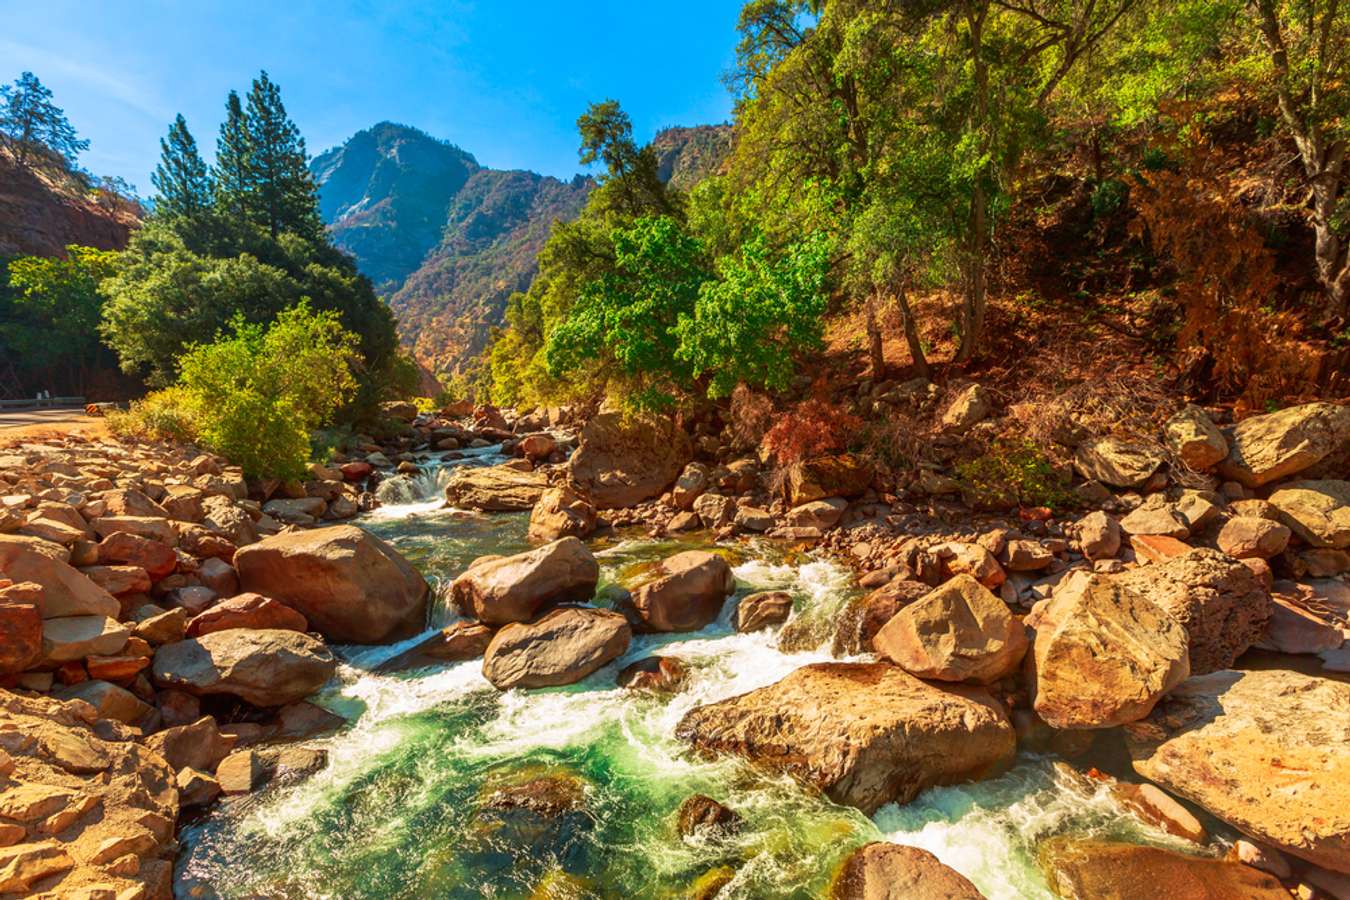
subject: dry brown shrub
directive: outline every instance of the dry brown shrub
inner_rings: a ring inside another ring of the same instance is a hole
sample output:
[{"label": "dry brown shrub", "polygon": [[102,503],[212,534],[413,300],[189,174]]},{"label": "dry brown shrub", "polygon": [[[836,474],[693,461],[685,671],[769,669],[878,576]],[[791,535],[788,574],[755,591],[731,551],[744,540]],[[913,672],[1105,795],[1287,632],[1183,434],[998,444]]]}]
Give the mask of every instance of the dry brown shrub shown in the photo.
[{"label": "dry brown shrub", "polygon": [[1199,350],[1219,390],[1238,397],[1241,409],[1260,409],[1270,400],[1284,401],[1307,391],[1318,375],[1320,357],[1303,338],[1300,316],[1275,304],[1281,284],[1274,257],[1248,209],[1238,200],[1242,193],[1223,166],[1223,158],[1197,133],[1192,133],[1177,167],[1147,173],[1133,195],[1140,216],[1133,227],[1137,234],[1146,234],[1158,251],[1171,258],[1179,276],[1176,286],[1185,316],[1178,338],[1180,348]]},{"label": "dry brown shrub", "polygon": [[738,450],[745,451],[757,448],[774,422],[775,412],[773,402],[766,394],[756,392],[742,383],[736,387],[731,394],[728,418],[728,424],[733,445]]}]

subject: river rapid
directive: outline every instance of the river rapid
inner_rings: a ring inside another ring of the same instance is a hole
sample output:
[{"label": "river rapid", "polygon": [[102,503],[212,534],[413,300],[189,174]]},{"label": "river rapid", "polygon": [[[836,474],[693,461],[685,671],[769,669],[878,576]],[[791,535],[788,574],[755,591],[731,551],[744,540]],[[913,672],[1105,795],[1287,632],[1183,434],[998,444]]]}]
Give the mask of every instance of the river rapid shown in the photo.
[{"label": "river rapid", "polygon": [[[627,655],[574,686],[499,693],[483,678],[478,660],[391,674],[376,673],[379,664],[412,645],[334,648],[344,661],[337,678],[315,701],[349,720],[344,731],[311,744],[327,751],[328,767],[304,782],[279,784],[221,805],[183,831],[177,882],[228,897],[411,898],[653,898],[686,896],[701,877],[720,876],[722,898],[805,898],[822,896],[839,861],[868,841],[883,840],[923,847],[972,880],[992,900],[1051,897],[1035,863],[1037,842],[1055,834],[1098,835],[1175,847],[1178,843],[1127,814],[1102,790],[1086,791],[1063,779],[1048,759],[1025,756],[1004,776],[977,784],[930,789],[906,806],[887,805],[870,818],[780,777],[766,775],[735,759],[703,760],[674,738],[675,725],[689,709],[770,684],[803,664],[830,658],[827,637],[817,650],[787,653],[777,647],[778,629],[738,635],[730,625],[737,599],[755,590],[783,589],[795,595],[794,616],[827,619],[855,593],[848,572],[829,560],[796,554],[765,541],[724,545],[738,583],[719,620],[697,634],[636,636]],[[432,457],[422,475],[390,477],[379,489],[385,505],[359,523],[392,543],[426,575],[437,595],[431,629],[454,619],[443,602],[451,580],[479,555],[526,550],[527,514],[482,514],[437,508],[448,468],[500,461],[492,448],[455,461]],[[646,564],[709,540],[657,541],[631,535],[591,542],[603,569],[596,604],[605,606],[606,586],[638,578]],[[674,826],[675,810],[692,793],[706,793],[741,814],[746,826],[727,840],[681,839]],[[681,657],[691,674],[682,691],[662,697],[619,689],[614,678],[622,666],[655,652]],[[498,809],[486,801],[496,789],[541,778],[572,799],[559,810]]]}]

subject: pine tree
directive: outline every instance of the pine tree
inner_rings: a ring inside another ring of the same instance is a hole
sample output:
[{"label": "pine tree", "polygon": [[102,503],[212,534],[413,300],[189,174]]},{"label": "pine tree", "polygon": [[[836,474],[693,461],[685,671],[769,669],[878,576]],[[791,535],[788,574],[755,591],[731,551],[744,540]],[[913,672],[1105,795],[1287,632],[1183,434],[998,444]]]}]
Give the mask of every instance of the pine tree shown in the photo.
[{"label": "pine tree", "polygon": [[249,153],[247,166],[250,177],[249,204],[250,218],[269,231],[273,238],[283,231],[295,232],[315,240],[322,234],[322,225],[317,210],[317,193],[309,170],[305,145],[297,127],[288,117],[277,86],[264,71],[254,80],[248,98],[245,126]]},{"label": "pine tree", "polygon": [[23,168],[31,158],[45,150],[60,157],[69,165],[74,165],[79,152],[87,149],[90,142],[77,138],[74,128],[66,118],[62,109],[51,103],[52,92],[31,72],[23,72],[13,85],[0,89],[0,136],[13,147],[16,161]]},{"label": "pine tree", "polygon": [[180,113],[170,127],[167,138],[160,139],[161,159],[152,176],[152,182],[158,192],[155,199],[156,212],[170,219],[196,220],[210,208],[212,200],[212,188],[207,169],[199,154],[195,140],[189,131],[184,118]]},{"label": "pine tree", "polygon": [[236,222],[242,222],[246,218],[251,187],[250,162],[250,151],[244,111],[238,93],[232,90],[227,97],[227,116],[221,126],[217,142],[216,162],[213,171],[214,190],[218,209],[232,216]]}]

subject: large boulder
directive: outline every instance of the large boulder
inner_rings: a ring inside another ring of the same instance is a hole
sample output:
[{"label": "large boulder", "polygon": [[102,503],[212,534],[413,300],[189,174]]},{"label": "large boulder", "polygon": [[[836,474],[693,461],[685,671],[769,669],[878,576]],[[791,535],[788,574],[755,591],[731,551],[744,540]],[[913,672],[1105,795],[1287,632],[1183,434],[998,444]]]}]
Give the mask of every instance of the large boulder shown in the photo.
[{"label": "large boulder", "polygon": [[1229,448],[1221,432],[1204,410],[1189,404],[1166,422],[1164,429],[1169,449],[1186,465],[1195,471],[1204,471],[1222,461],[1228,454]]},{"label": "large boulder", "polygon": [[1159,606],[1132,589],[1099,575],[1083,575],[1062,581],[1037,622],[1029,684],[1034,696],[1034,711],[1054,728],[1108,728],[1146,717],[1158,700],[1189,675],[1187,636],[1180,623]]},{"label": "large boulder", "polygon": [[931,853],[920,848],[875,841],[862,847],[847,856],[834,878],[830,890],[830,900],[984,900],[984,895],[964,876],[942,863]]},{"label": "large boulder", "polygon": [[1219,549],[1236,559],[1269,559],[1283,552],[1287,546],[1291,535],[1291,529],[1277,521],[1253,516],[1234,516],[1223,525],[1215,541]]},{"label": "large boulder", "polygon": [[906,803],[926,787],[982,778],[1003,768],[1015,754],[1015,733],[1001,706],[983,689],[961,685],[941,686],[922,681],[886,663],[817,663],[800,668],[773,685],[689,711],[676,728],[676,735],[704,752],[732,752],[770,770],[784,772],[822,791],[835,802],[855,806],[870,815],[887,802]]},{"label": "large boulder", "polygon": [[162,687],[177,688],[198,696],[230,695],[262,708],[281,706],[301,700],[317,692],[336,672],[337,660],[323,643],[307,634],[286,630],[231,629],[161,646],[155,653],[153,664],[154,681]]},{"label": "large boulder", "polygon": [[93,615],[115,617],[119,614],[120,604],[112,595],[68,564],[69,552],[51,542],[37,538],[18,535],[0,535],[0,575],[15,582],[33,582],[43,586],[40,608],[44,618]]},{"label": "large boulder", "polygon": [[703,551],[684,551],[661,562],[656,577],[632,592],[632,604],[640,630],[656,632],[688,632],[704,628],[717,618],[727,597],[733,592],[735,580],[728,563],[719,555]]},{"label": "large boulder", "polygon": [[628,507],[660,495],[676,481],[692,455],[691,443],[687,434],[673,420],[653,417],[626,419],[619,413],[602,413],[589,421],[580,434],[578,447],[569,460],[568,469],[571,482],[601,510]]},{"label": "large boulder", "polygon": [[587,601],[593,596],[599,579],[599,565],[589,550],[577,537],[566,537],[534,550],[508,557],[491,559],[472,566],[453,581],[451,588],[451,599],[465,614],[489,625],[529,622],[546,604]]},{"label": "large boulder", "polygon": [[589,502],[570,487],[562,486],[546,490],[532,509],[528,532],[530,539],[540,541],[553,541],[568,536],[583,538],[595,530],[597,523],[596,510]]},{"label": "large boulder", "polygon": [[520,511],[532,509],[548,487],[547,477],[540,470],[524,471],[508,464],[486,467],[460,467],[453,472],[445,491],[446,500],[453,507],[491,511]]},{"label": "large boulder", "polygon": [[1112,577],[1117,583],[1143,596],[1164,610],[1179,622],[1186,632],[1191,674],[1203,674],[1231,666],[1240,655],[1261,639],[1272,614],[1270,594],[1250,567],[1214,550],[1198,547],[1182,555],[1127,571]]},{"label": "large boulder", "polygon": [[925,679],[989,684],[1011,674],[1020,664],[1028,646],[1025,626],[1009,612],[1006,604],[971,576],[963,574],[957,576],[919,600],[903,608],[875,635],[873,642],[877,652],[912,674]]},{"label": "large boulder", "polygon": [[1269,497],[1269,501],[1276,510],[1280,520],[1308,545],[1315,548],[1350,549],[1350,481],[1328,479],[1299,481],[1283,485]]},{"label": "large boulder", "polygon": [[0,691],[0,740],[4,759],[0,804],[4,804],[4,849],[0,850],[0,893],[7,897],[169,897],[176,842],[174,838],[179,802],[172,768],[160,755],[136,741],[134,732],[113,721],[96,722],[91,710],[82,703],[63,703],[55,699]]},{"label": "large boulder", "polygon": [[1092,438],[1081,444],[1076,453],[1074,463],[1077,470],[1083,478],[1120,488],[1138,488],[1148,481],[1164,461],[1163,456],[1152,448],[1113,437]]},{"label": "large boulder", "polygon": [[1259,487],[1306,470],[1334,454],[1343,453],[1350,444],[1350,407],[1319,401],[1248,418],[1226,432],[1225,436],[1230,449],[1227,458],[1220,463],[1219,470],[1223,476],[1251,488]]},{"label": "large boulder", "polygon": [[1284,670],[1220,671],[1186,680],[1161,703],[1149,718],[1127,728],[1133,766],[1140,775],[1193,802],[1253,838],[1327,869],[1350,874],[1350,684]]},{"label": "large boulder", "polygon": [[941,423],[942,429],[956,435],[964,434],[989,415],[993,408],[994,399],[990,391],[977,383],[968,386],[956,395],[942,415]]},{"label": "large boulder", "polygon": [[913,580],[897,578],[866,595],[850,600],[838,616],[832,647],[835,657],[875,651],[874,638],[881,628],[906,606],[928,595],[932,589],[928,584]]},{"label": "large boulder", "polygon": [[431,635],[411,648],[380,664],[379,672],[394,672],[453,662],[458,662],[482,657],[494,634],[490,627],[474,622],[458,621]]},{"label": "large boulder", "polygon": [[814,457],[794,464],[788,470],[786,487],[790,504],[795,507],[807,503],[832,497],[849,498],[863,494],[871,484],[874,474],[873,467],[860,457],[852,454],[840,454]]},{"label": "large boulder", "polygon": [[131,629],[112,618],[97,615],[45,619],[43,623],[43,654],[45,663],[55,664],[80,660],[90,656],[112,656],[118,654],[124,649],[131,634]]},{"label": "large boulder", "polygon": [[1038,848],[1038,862],[1055,896],[1077,900],[1095,900],[1099,898],[1131,898],[1135,900],[1218,900],[1222,898],[1241,898],[1245,900],[1287,900],[1289,894],[1275,877],[1243,864],[1207,857],[1198,857],[1159,847],[1114,841],[1058,836],[1044,841]]},{"label": "large boulder", "polygon": [[610,610],[574,607],[564,607],[549,612],[536,622],[510,624],[499,630],[485,651],[482,674],[498,689],[531,688],[570,684],[580,681],[627,651],[632,633],[626,618]]},{"label": "large boulder", "polygon": [[429,586],[423,577],[384,541],[355,526],[341,525],[276,535],[240,549],[234,558],[242,590],[269,596],[302,613],[312,628],[331,640],[352,643],[379,643],[405,638],[420,631],[425,625]]}]

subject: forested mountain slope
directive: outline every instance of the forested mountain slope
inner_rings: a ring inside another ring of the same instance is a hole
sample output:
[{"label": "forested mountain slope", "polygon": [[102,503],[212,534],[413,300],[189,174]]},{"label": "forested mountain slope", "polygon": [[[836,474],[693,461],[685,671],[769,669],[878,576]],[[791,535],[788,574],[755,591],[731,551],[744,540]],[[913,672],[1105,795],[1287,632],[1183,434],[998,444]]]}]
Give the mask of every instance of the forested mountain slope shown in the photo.
[{"label": "forested mountain slope", "polygon": [[[568,181],[521,170],[504,171],[482,167],[470,153],[412,127],[385,122],[353,135],[347,142],[316,157],[311,165],[320,194],[320,211],[336,244],[353,256],[397,314],[401,336],[421,363],[438,372],[458,372],[484,349],[492,328],[502,323],[507,297],[528,287],[537,270],[536,258],[554,222],[575,220],[595,185],[591,178],[579,175]],[[664,129],[653,142],[662,162],[663,177],[686,189],[718,167],[730,147],[729,125]]]}]

